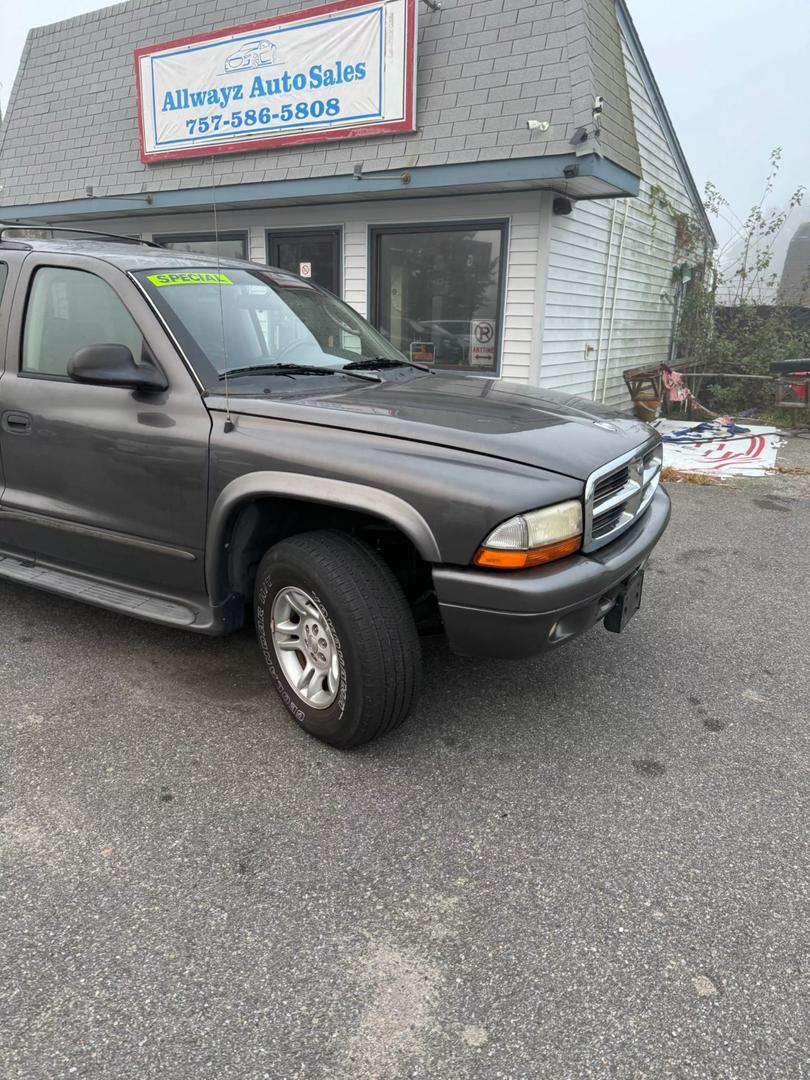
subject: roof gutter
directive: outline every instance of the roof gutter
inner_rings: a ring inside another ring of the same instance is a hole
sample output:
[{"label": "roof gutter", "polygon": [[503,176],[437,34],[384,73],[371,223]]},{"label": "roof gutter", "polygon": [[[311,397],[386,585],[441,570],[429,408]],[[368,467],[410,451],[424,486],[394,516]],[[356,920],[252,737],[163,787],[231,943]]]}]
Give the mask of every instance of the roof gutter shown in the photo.
[{"label": "roof gutter", "polygon": [[[502,190],[557,189],[573,198],[617,198],[637,196],[640,185],[639,177],[620,166],[596,154],[579,157],[573,154],[419,167],[404,173],[400,169],[357,178],[352,174],[246,184],[226,184],[210,187],[161,190],[80,198],[58,202],[0,206],[0,215],[5,221],[24,223],[124,216],[154,212],[191,212],[209,209],[215,196],[218,209],[242,209],[257,206],[367,200],[376,197],[413,197]],[[577,193],[578,182],[589,181],[582,185],[582,194]],[[391,181],[400,181],[396,188]]]}]

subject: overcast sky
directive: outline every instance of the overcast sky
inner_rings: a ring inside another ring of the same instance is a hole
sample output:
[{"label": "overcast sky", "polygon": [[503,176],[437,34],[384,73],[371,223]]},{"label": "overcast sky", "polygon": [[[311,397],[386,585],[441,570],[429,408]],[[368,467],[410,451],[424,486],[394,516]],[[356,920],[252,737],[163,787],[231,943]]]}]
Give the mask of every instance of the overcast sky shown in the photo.
[{"label": "overcast sky", "polygon": [[[810,126],[808,122],[807,56],[810,45],[810,3],[806,0],[678,0],[629,0],[631,11],[700,191],[708,178],[715,182],[741,217],[760,196],[771,148],[783,147],[783,171],[774,197],[784,203],[798,183],[810,184]],[[28,28],[108,5],[85,0],[27,0],[26,4],[0,0],[3,9],[0,18],[0,99],[5,109]]]}]

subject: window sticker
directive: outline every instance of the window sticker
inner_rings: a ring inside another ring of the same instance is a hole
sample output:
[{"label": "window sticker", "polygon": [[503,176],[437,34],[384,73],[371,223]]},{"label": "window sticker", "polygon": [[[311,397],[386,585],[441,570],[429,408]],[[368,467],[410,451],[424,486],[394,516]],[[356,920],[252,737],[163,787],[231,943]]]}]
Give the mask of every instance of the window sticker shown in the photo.
[{"label": "window sticker", "polygon": [[174,273],[164,273],[147,275],[149,282],[156,286],[205,284],[232,285],[233,281],[225,274],[210,272],[178,272]]},{"label": "window sticker", "polygon": [[435,359],[435,346],[433,342],[415,341],[411,341],[409,350],[411,362],[434,363]]}]

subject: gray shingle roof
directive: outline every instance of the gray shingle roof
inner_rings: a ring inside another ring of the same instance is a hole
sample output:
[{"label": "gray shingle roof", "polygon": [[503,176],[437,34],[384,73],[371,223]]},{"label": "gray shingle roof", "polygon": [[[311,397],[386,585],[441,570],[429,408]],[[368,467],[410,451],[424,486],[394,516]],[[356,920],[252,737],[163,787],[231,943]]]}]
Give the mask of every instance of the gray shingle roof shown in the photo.
[{"label": "gray shingle roof", "polygon": [[[593,98],[600,93],[607,101],[599,147],[604,157],[638,175],[640,166],[613,0],[443,0],[442,9],[434,13],[419,5],[417,101],[418,133],[236,154],[217,162],[219,183],[248,183],[352,173],[352,161],[363,160],[368,171],[572,153],[573,132],[592,123]],[[202,187],[211,183],[211,162],[203,158],[144,165],[139,158],[133,63],[134,48],[313,6],[306,0],[243,0],[226,8],[216,0],[133,0],[30,32],[0,139],[0,207],[84,198],[86,185],[93,185],[96,196]],[[533,116],[550,120],[550,131],[542,137],[527,130],[526,121]]]}]

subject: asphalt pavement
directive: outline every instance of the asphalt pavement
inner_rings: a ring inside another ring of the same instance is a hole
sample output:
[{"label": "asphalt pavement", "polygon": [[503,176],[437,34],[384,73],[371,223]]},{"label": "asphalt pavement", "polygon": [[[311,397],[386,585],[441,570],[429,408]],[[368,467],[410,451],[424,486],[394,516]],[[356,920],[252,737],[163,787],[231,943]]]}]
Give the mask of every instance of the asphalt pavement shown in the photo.
[{"label": "asphalt pavement", "polygon": [[711,487],[673,484],[674,520],[649,567],[642,610],[620,637],[597,629],[547,658],[515,663],[461,661],[435,640],[425,644],[425,689],[416,715],[394,736],[350,754],[330,750],[297,731],[274,697],[251,634],[213,641],[129,620],[0,582],[0,1075],[5,1080],[261,1080],[493,1080],[798,1078],[810,1075],[810,633],[810,477],[800,475]]}]

